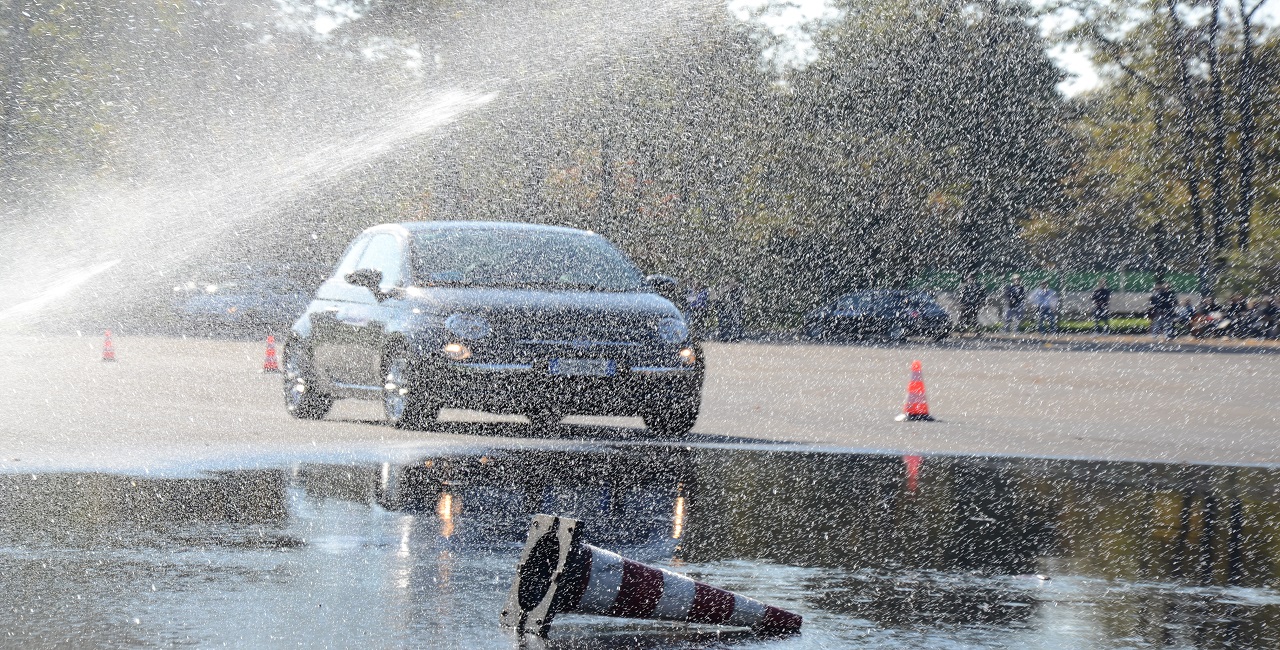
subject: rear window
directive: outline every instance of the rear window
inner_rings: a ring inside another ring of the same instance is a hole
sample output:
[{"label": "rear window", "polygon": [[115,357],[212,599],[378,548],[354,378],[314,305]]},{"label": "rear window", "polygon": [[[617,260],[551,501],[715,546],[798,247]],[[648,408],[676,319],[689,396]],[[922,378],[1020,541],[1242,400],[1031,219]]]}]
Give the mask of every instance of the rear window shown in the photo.
[{"label": "rear window", "polygon": [[623,254],[601,237],[595,235],[536,230],[508,229],[442,229],[416,232],[414,236],[414,271],[416,281],[429,286],[464,286],[606,291],[633,291],[642,287],[641,274]]}]

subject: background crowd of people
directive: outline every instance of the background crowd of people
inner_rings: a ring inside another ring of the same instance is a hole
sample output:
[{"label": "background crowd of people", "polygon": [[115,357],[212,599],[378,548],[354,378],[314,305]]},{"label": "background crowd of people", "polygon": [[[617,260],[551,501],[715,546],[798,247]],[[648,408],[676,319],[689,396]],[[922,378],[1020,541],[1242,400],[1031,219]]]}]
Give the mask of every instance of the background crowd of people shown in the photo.
[{"label": "background crowd of people", "polygon": [[[1133,317],[1146,317],[1151,335],[1168,338],[1190,335],[1195,337],[1280,338],[1280,309],[1270,295],[1247,298],[1243,293],[1235,293],[1223,304],[1210,295],[1202,297],[1197,305],[1191,298],[1181,298],[1168,282],[1158,281],[1152,288],[1142,313],[1133,309],[1134,296],[1129,295],[1127,308],[1118,315],[1129,321],[1120,331],[1133,332]],[[1045,279],[1028,288],[1019,274],[1012,274],[1006,284],[991,292],[972,274],[966,277],[955,293],[955,331],[979,334],[986,329],[978,320],[983,307],[996,306],[1000,317],[999,328],[1008,334],[1035,330],[1040,334],[1058,333],[1063,312],[1063,295]],[[736,341],[744,337],[745,286],[738,280],[730,277],[711,285],[695,282],[688,286],[684,306],[694,330],[705,340]],[[1116,293],[1103,276],[1088,295],[1086,306],[1073,308],[1072,314],[1090,323],[1092,333],[1114,333],[1112,301]],[[1081,331],[1078,321],[1073,329]]]},{"label": "background crowd of people", "polygon": [[[1160,281],[1155,284],[1148,299],[1145,315],[1149,320],[1151,334],[1168,338],[1184,335],[1200,337],[1223,336],[1242,338],[1280,338],[1280,311],[1271,295],[1248,298],[1238,291],[1224,304],[1218,303],[1212,295],[1202,297],[1197,306],[1188,298],[1180,299],[1168,282]],[[1062,300],[1060,294],[1046,281],[1041,281],[1029,293],[1019,274],[1014,274],[996,294],[989,294],[973,276],[968,276],[957,291],[957,330],[964,332],[979,332],[978,311],[993,299],[1001,309],[1004,332],[1021,332],[1025,321],[1039,333],[1052,333],[1058,331]],[[1096,333],[1110,333],[1112,329],[1112,291],[1105,277],[1099,279],[1090,296],[1092,330]]]}]

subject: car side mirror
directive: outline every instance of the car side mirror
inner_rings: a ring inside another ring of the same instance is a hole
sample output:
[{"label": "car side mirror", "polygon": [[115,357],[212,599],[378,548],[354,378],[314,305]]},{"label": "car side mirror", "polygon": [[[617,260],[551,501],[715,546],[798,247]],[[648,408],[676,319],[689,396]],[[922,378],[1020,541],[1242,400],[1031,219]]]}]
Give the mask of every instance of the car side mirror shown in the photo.
[{"label": "car side mirror", "polygon": [[349,284],[366,288],[371,292],[380,300],[384,297],[379,288],[383,277],[381,271],[374,269],[360,269],[347,274],[343,279]]}]

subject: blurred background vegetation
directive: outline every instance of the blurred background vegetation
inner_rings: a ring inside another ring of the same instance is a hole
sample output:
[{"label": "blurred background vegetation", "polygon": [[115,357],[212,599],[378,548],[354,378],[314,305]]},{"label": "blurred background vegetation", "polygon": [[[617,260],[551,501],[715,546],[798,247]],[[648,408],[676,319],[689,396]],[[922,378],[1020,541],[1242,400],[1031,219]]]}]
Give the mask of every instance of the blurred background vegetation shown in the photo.
[{"label": "blurred background vegetation", "polygon": [[[978,273],[995,285],[1010,271],[1038,272],[1069,290],[1084,290],[1103,272],[1139,291],[1167,275],[1184,291],[1274,291],[1280,287],[1279,54],[1275,29],[1255,2],[1090,0],[1034,5],[1018,0],[839,0],[827,19],[809,24],[814,56],[802,65],[778,63],[776,37],[716,4],[689,4],[687,22],[661,24],[623,47],[592,49],[571,65],[577,45],[504,52],[503,75],[439,57],[454,42],[475,39],[471,55],[505,46],[475,35],[508,9],[519,20],[516,3],[389,0],[317,3],[243,0],[3,0],[2,215],[10,228],[59,225],[60,194],[142,184],[181,168],[186,182],[219,181],[247,157],[271,160],[276,141],[306,150],[317,132],[354,132],[395,108],[405,89],[500,86],[495,100],[444,128],[425,133],[270,205],[270,215],[237,230],[237,246],[206,251],[220,261],[311,259],[326,267],[355,232],[377,222],[430,219],[501,219],[563,224],[599,231],[628,251],[644,269],[710,285],[735,276],[747,285],[756,322],[783,322],[834,293],[869,287],[926,286],[947,290],[965,273]],[[1063,44],[1089,52],[1102,80],[1095,88],[1069,97],[1058,90],[1065,76],[1046,52]],[[323,5],[346,17],[317,36],[280,18]],[[537,9],[567,22],[594,9],[572,4]]]}]

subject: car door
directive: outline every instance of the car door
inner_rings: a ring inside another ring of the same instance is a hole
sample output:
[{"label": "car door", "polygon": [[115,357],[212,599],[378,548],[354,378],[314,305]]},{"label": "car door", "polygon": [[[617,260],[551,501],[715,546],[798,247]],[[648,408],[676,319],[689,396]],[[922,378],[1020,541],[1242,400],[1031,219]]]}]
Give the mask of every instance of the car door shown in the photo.
[{"label": "car door", "polygon": [[379,288],[382,299],[367,289],[358,287],[358,295],[348,304],[343,321],[350,327],[354,346],[349,355],[349,374],[351,381],[366,386],[382,386],[381,373],[382,354],[387,340],[387,325],[396,317],[397,311],[403,307],[402,301],[387,294],[402,286],[405,272],[405,241],[395,233],[385,232],[373,236],[364,249],[356,266],[357,270],[372,269],[383,273]]},{"label": "car door", "polygon": [[350,323],[356,310],[368,299],[372,299],[367,289],[349,284],[345,280],[345,276],[358,268],[358,263],[372,236],[364,235],[359,237],[349,246],[337,268],[318,290],[308,315],[310,321],[312,356],[316,370],[324,382],[336,388],[357,383],[356,338]]}]

